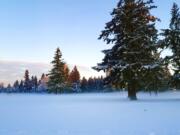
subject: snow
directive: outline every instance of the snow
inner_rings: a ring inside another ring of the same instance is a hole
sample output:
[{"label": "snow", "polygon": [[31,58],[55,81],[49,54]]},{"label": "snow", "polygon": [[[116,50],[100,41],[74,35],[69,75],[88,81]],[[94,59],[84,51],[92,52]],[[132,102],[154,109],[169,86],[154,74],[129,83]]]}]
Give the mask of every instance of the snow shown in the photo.
[{"label": "snow", "polygon": [[45,94],[43,95],[8,94],[0,94],[0,135],[180,135],[180,92],[170,92],[162,93],[157,96],[153,94],[151,96],[147,93],[138,93],[139,101],[130,101],[125,97],[127,97],[127,93],[122,92],[120,93],[92,94],[59,95],[49,95]]},{"label": "snow", "polygon": [[159,67],[159,64],[152,64],[150,65],[144,65],[143,67],[146,69],[153,69]]}]

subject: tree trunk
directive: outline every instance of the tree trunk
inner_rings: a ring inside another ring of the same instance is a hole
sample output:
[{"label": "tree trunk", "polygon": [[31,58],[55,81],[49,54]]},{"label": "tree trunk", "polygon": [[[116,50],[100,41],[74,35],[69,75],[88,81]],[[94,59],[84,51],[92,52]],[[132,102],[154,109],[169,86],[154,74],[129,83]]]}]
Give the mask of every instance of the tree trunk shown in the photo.
[{"label": "tree trunk", "polygon": [[128,85],[128,98],[131,100],[137,100],[136,92],[136,88],[134,83],[133,85]]}]

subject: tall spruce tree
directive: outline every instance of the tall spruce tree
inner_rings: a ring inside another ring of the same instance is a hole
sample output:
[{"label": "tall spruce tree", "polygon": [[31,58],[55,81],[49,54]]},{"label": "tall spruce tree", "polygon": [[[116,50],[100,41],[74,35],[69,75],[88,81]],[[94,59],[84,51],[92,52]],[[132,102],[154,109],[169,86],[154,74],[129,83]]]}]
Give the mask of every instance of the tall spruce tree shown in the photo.
[{"label": "tall spruce tree", "polygon": [[65,77],[64,66],[65,64],[62,58],[62,54],[59,48],[58,47],[55,53],[54,60],[52,62],[53,67],[50,72],[49,75],[48,87],[48,91],[51,93],[63,93],[66,86],[65,87],[65,82],[66,78]]},{"label": "tall spruce tree", "polygon": [[32,89],[30,80],[29,75],[29,71],[27,70],[25,71],[24,80],[24,92],[30,92],[31,90]]},{"label": "tall spruce tree", "polygon": [[80,74],[76,66],[75,66],[71,72],[69,76],[69,79],[71,83],[79,83],[80,81]]},{"label": "tall spruce tree", "polygon": [[180,88],[180,11],[177,4],[175,3],[174,2],[171,12],[171,21],[169,27],[169,29],[164,29],[162,33],[162,34],[165,38],[164,37],[163,44],[164,46],[172,51],[173,55],[171,56],[166,57],[166,59],[168,62],[169,65],[170,63],[173,67],[174,72],[174,76],[171,82],[171,84],[175,86],[176,88]]},{"label": "tall spruce tree", "polygon": [[98,64],[98,66],[92,68],[99,71],[103,70],[107,72],[107,77],[105,80],[105,82],[112,85],[115,84],[119,84],[124,87],[128,88],[128,96],[132,101],[137,99],[136,95],[137,91],[141,88],[142,81],[148,79],[147,83],[151,82],[154,77],[158,78],[156,73],[158,72],[160,68],[159,63],[159,59],[156,57],[157,53],[157,30],[155,27],[155,23],[158,19],[150,14],[150,10],[157,7],[153,5],[153,0],[143,1],[145,0],[120,0],[117,6],[111,14],[112,16],[112,20],[106,24],[105,30],[103,30],[101,35],[100,35],[99,39],[103,39],[107,44],[113,45],[114,46],[110,49],[102,51],[105,55],[102,63]]}]

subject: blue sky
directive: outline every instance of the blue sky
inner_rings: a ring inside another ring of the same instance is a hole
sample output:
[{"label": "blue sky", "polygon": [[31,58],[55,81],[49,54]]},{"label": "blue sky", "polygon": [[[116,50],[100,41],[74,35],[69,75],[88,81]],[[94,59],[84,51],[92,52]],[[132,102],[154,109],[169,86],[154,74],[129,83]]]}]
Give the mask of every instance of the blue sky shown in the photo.
[{"label": "blue sky", "polygon": [[[68,63],[73,64],[77,64],[85,66],[92,66],[98,62],[103,58],[103,54],[99,51],[107,47],[102,41],[98,41],[97,38],[101,31],[104,27],[105,22],[107,22],[110,18],[109,14],[112,10],[112,9],[116,4],[118,0],[0,0],[0,19],[1,17],[0,26],[0,59],[21,61],[42,62],[48,63],[51,61],[56,47],[59,46],[63,52],[64,58]],[[155,15],[160,17],[162,21],[159,27],[162,28],[168,26],[170,8],[171,8],[173,1],[174,1],[180,4],[180,0],[155,0],[156,5],[158,5],[158,9],[153,11]]]},{"label": "blue sky", "polygon": [[59,46],[63,53],[64,58],[67,62],[71,64],[75,64],[87,66],[93,66],[97,61],[101,60],[102,56],[100,52],[105,46],[101,42],[97,40],[98,36],[103,28],[105,23],[109,18],[109,13],[112,9],[116,2],[100,0],[57,0],[6,0],[0,2],[0,17],[2,21],[0,21],[0,29],[1,27],[0,35],[1,39],[0,44],[0,58],[3,59],[20,61],[43,62],[49,63],[51,61],[56,47]]},{"label": "blue sky", "polygon": [[[63,53],[63,57],[67,63],[74,65],[79,65],[89,67],[96,65],[96,63],[102,61],[103,55],[100,51],[108,47],[106,44],[101,41],[97,40],[98,36],[103,29],[105,25],[105,23],[111,19],[110,13],[115,6],[118,0],[0,0],[0,60],[9,61],[20,61],[31,62],[50,63],[53,57],[55,49],[59,46]],[[157,25],[159,29],[168,27],[168,23],[170,18],[170,10],[172,6],[173,2],[175,2],[180,5],[180,0],[154,0],[156,5],[158,6],[158,9],[153,10],[154,15],[158,16],[162,22]]]}]

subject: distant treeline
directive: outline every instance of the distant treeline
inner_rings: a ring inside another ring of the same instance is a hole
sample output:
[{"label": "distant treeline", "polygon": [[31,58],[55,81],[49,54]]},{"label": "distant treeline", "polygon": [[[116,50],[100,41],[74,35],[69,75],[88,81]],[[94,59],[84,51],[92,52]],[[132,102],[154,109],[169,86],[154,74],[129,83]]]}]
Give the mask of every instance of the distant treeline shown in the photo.
[{"label": "distant treeline", "polygon": [[[9,84],[6,88],[2,82],[0,85],[0,92],[3,93],[57,93],[55,94],[64,93],[77,93],[98,92],[107,92],[127,90],[119,83],[114,83],[110,84],[110,85],[106,83],[107,80],[101,76],[99,77],[91,77],[87,79],[84,77],[80,78],[80,73],[77,67],[75,65],[71,73],[70,71],[67,64],[61,59],[62,55],[62,54],[59,48],[57,48],[55,55],[53,62],[52,60],[53,67],[49,73],[50,74],[42,74],[41,78],[39,79],[35,76],[30,76],[29,71],[30,70],[26,70],[24,74],[24,78],[21,80],[16,80],[13,85]],[[172,89],[179,89],[180,85],[178,81],[174,81],[174,77],[170,72],[168,68],[166,68],[161,72],[163,72],[160,80],[159,81],[155,80],[150,81],[152,82],[149,86],[145,85],[139,89],[142,91],[155,92],[155,93]]]},{"label": "distant treeline", "polygon": [[[129,99],[133,100],[137,100],[137,91],[153,91],[157,92],[172,89],[180,89],[180,9],[176,3],[173,4],[171,11],[171,16],[168,28],[160,30],[157,29],[156,24],[160,19],[151,13],[152,9],[157,8],[157,7],[152,0],[119,0],[118,4],[113,10],[111,14],[112,19],[105,24],[105,27],[100,34],[99,39],[104,41],[107,44],[111,46],[110,48],[102,51],[105,55],[101,63],[98,63],[97,66],[93,67],[96,71],[104,71],[107,76],[103,79],[102,77],[98,78],[80,79],[80,74],[76,66],[74,68],[70,73],[70,71],[62,56],[62,54],[59,48],[55,51],[54,59],[51,63],[53,67],[47,75],[43,75],[39,81],[35,76],[30,78],[28,70],[27,72],[26,70],[24,80],[20,81],[21,82],[16,81],[13,86],[9,85],[5,89],[2,84],[1,92],[40,92],[55,93],[57,94],[62,93],[83,92],[102,91],[127,90]],[[171,51],[173,55],[162,57],[162,52],[167,50]],[[169,72],[171,68],[172,73]]]},{"label": "distant treeline", "polygon": [[[9,84],[6,86],[5,87],[3,83],[0,84],[0,92],[3,93],[50,93],[50,91],[48,89],[48,83],[49,79],[47,74],[42,74],[41,78],[39,79],[35,76],[29,77],[29,72],[27,69],[25,72],[24,79],[20,81],[16,80],[13,85]],[[75,65],[73,72],[71,72],[68,78],[68,85],[69,85],[66,90],[65,88],[61,93],[73,93],[92,92],[103,92],[105,91],[103,81],[103,77],[91,77],[87,79],[84,76],[81,80],[79,75],[76,77],[78,78],[74,77],[76,73],[77,74],[80,74]]]}]

